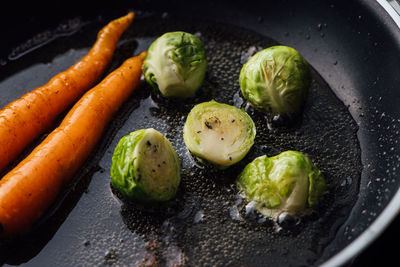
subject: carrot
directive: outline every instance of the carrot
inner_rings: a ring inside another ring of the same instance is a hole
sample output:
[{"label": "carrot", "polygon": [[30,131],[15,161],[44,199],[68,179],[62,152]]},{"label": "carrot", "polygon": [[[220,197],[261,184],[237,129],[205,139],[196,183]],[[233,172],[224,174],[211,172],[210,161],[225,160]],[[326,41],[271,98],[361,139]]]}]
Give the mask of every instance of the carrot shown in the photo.
[{"label": "carrot", "polygon": [[101,82],[86,93],[72,108],[58,127],[47,136],[41,144],[36,147],[33,151],[12,170],[0,180],[0,237],[11,237],[28,231],[36,220],[48,209],[62,189],[69,183],[76,172],[86,160],[100,138],[107,124],[118,109],[140,83],[141,66],[147,52],[143,52],[138,56],[128,59],[117,69],[110,74]]},{"label": "carrot", "polygon": [[118,41],[123,32],[128,28],[134,17],[134,13],[130,12],[125,16],[110,22],[98,34],[96,42],[86,56],[81,59],[67,70],[56,75],[46,84],[24,95],[19,99],[15,100],[0,110],[0,172],[4,170],[23,150],[29,144],[53,125],[58,116],[75,102],[85,92],[92,87],[100,78],[112,57]]}]

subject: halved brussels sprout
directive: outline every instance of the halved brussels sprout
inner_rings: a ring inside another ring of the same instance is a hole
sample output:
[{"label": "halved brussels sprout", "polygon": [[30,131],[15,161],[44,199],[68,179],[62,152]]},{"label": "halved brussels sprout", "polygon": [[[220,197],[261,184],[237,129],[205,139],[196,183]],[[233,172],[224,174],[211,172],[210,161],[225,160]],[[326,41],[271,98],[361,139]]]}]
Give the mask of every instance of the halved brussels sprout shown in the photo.
[{"label": "halved brussels sprout", "polygon": [[233,106],[222,104],[213,100],[199,104],[194,107],[190,112],[185,123],[183,133],[185,144],[191,152],[201,160],[205,160],[220,167],[224,168],[236,163],[242,159],[248,152],[253,145],[256,134],[256,128],[252,119],[247,113]]},{"label": "halved brussels sprout", "polygon": [[258,157],[248,164],[239,176],[237,182],[238,187],[248,200],[256,202],[255,208],[261,213],[274,219],[277,219],[279,215],[284,213],[296,216],[303,215],[318,203],[319,199],[326,189],[326,185],[325,180],[321,172],[311,161],[308,157],[300,152],[294,151],[287,151],[273,157],[262,156]]},{"label": "halved brussels sprout", "polygon": [[288,115],[298,113],[306,98],[311,81],[311,76],[309,66],[306,60],[300,54],[297,50],[286,46],[274,46],[256,53],[243,67],[240,73],[239,81],[244,98],[255,108],[274,115]]},{"label": "halved brussels sprout", "polygon": [[202,42],[196,37],[189,33],[179,31],[175,32],[170,32],[166,33],[154,41],[149,48],[146,58],[143,65],[143,73],[146,80],[155,90],[165,97],[173,97],[184,98],[193,96],[204,80],[207,66],[206,54]]},{"label": "halved brussels sprout", "polygon": [[169,141],[159,132],[151,128],[138,130],[122,138],[116,147],[112,158],[111,173],[111,183],[115,188],[121,192],[123,196],[129,199],[138,200],[145,202],[167,201],[174,197],[178,189],[181,178],[181,173],[180,162],[177,154]]}]

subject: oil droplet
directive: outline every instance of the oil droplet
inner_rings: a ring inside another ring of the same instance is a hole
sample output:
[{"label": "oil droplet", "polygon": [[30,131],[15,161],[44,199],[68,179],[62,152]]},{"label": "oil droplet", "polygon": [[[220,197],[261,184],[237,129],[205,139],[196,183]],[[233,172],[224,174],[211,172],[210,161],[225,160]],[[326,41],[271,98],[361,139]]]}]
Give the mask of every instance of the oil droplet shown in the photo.
[{"label": "oil droplet", "polygon": [[169,14],[168,12],[163,12],[161,16],[162,19],[164,19],[168,18]]},{"label": "oil droplet", "polygon": [[246,50],[248,51],[244,51],[241,53],[241,57],[240,62],[241,64],[245,64],[256,52],[262,49],[261,47],[251,46]]},{"label": "oil droplet", "polygon": [[201,38],[202,35],[200,31],[196,31],[198,32],[194,33],[194,36],[198,37],[196,38]]},{"label": "oil droplet", "polygon": [[245,211],[246,217],[253,216],[254,216],[255,208],[255,207],[257,203],[258,202],[252,201],[248,203],[245,207]]},{"label": "oil droplet", "polygon": [[242,104],[243,106],[244,101],[242,97],[241,98],[240,93],[239,91],[237,92],[233,95],[233,103],[235,107],[240,108],[241,108]]},{"label": "oil droplet", "polygon": [[117,255],[115,251],[116,250],[111,249],[107,251],[104,257],[105,261],[108,263],[113,263],[117,261]]},{"label": "oil droplet", "polygon": [[230,217],[234,220],[239,221],[243,221],[243,218],[241,217],[238,209],[237,206],[234,206],[229,209],[229,211]]},{"label": "oil droplet", "polygon": [[233,220],[239,221],[243,221],[243,219],[240,215],[240,213],[238,207],[243,201],[243,197],[242,196],[238,194],[236,197],[236,198],[235,202],[233,206],[229,208],[229,212],[230,216]]},{"label": "oil droplet", "polygon": [[195,214],[193,222],[196,224],[202,221],[204,217],[204,213],[203,210],[200,210]]},{"label": "oil droplet", "polygon": [[277,222],[279,225],[280,226],[285,229],[289,229],[294,227],[300,224],[301,220],[301,218],[293,215],[287,212],[282,212],[278,217]]}]

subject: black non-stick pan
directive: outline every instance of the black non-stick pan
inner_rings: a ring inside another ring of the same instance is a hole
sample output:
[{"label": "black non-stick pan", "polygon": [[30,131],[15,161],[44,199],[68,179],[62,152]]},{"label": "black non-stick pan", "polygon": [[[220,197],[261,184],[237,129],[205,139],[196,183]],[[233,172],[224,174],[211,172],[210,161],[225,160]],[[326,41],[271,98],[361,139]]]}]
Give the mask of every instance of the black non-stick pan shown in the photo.
[{"label": "black non-stick pan", "polygon": [[[100,265],[131,266],[159,265],[164,266],[306,266],[318,265],[333,266],[348,264],[380,235],[396,216],[400,206],[400,133],[400,36],[398,16],[391,4],[385,1],[312,1],[250,1],[204,1],[146,1],[112,2],[107,6],[83,7],[71,2],[48,8],[32,6],[11,10],[1,19],[0,66],[0,107],[48,81],[55,74],[67,68],[86,53],[95,39],[97,31],[110,20],[123,15],[130,10],[136,11],[137,17],[120,42],[108,71],[115,69],[125,59],[146,49],[156,37],[167,31],[183,30],[197,35],[205,43],[209,65],[205,81],[196,97],[184,102],[159,98],[145,82],[124,105],[109,126],[97,148],[76,176],[74,181],[28,234],[16,239],[0,241],[0,264],[36,266],[96,266]],[[234,181],[241,169],[255,157],[264,154],[272,156],[290,148],[307,153],[323,172],[330,187],[317,210],[294,223],[277,223],[261,217],[256,213],[246,212],[246,201],[239,196]],[[123,202],[110,185],[109,173],[112,153],[119,139],[135,129],[156,128],[170,139],[182,161],[182,183],[176,199],[164,205],[152,206]],[[247,105],[240,93],[238,78],[241,67],[255,51],[277,44],[289,45],[297,49],[311,65],[313,81],[302,116],[294,123],[269,122],[265,116]],[[200,166],[187,151],[182,138],[182,126],[192,105],[212,99],[243,108],[254,118],[257,129],[257,138],[251,151],[240,163],[224,171]]]}]

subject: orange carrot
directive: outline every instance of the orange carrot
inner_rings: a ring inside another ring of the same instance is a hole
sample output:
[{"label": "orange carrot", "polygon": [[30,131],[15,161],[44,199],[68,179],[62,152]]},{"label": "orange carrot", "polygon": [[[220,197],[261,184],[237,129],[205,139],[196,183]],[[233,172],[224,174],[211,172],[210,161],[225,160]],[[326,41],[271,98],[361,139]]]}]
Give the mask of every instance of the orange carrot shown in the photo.
[{"label": "orange carrot", "polygon": [[0,172],[4,170],[23,150],[27,146],[41,134],[50,128],[58,116],[80,98],[79,97],[96,83],[104,72],[111,58],[121,35],[130,25],[134,17],[134,13],[130,12],[125,16],[111,22],[107,25],[98,33],[97,40],[86,56],[65,71],[60,73],[55,76],[46,84],[26,94],[19,99],[9,104],[0,110]]},{"label": "orange carrot", "polygon": [[23,160],[12,170],[0,180],[0,236],[11,237],[28,231],[34,222],[49,208],[65,185],[69,183],[76,172],[85,161],[100,138],[107,124],[118,109],[140,83],[141,66],[147,52],[143,52],[138,56],[126,60],[120,67],[110,74],[96,86],[87,92],[72,108],[58,127],[45,138],[43,142],[39,145]]}]

